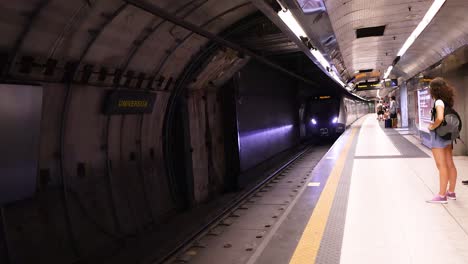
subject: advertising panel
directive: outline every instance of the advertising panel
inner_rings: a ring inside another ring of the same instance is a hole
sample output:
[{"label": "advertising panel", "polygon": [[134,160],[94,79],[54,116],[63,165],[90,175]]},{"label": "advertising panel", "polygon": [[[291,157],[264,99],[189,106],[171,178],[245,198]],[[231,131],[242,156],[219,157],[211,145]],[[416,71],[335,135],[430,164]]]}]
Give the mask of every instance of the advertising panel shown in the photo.
[{"label": "advertising panel", "polygon": [[433,105],[433,101],[430,95],[429,90],[428,88],[424,88],[426,89],[418,90],[418,104],[419,130],[429,133],[428,127],[431,123],[431,112]]}]

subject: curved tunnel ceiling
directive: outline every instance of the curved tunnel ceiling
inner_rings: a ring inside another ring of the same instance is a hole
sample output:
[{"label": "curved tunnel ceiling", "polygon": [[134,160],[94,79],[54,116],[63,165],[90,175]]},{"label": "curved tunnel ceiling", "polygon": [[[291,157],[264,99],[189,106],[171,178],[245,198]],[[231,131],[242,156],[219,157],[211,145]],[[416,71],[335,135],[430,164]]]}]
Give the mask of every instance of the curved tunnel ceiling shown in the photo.
[{"label": "curved tunnel ceiling", "polygon": [[[91,64],[96,69],[107,66],[109,71],[117,69],[143,72],[149,75],[160,75],[176,78],[190,59],[208,40],[129,4],[118,0],[63,1],[59,0],[21,0],[19,1],[9,1],[2,3],[2,16],[0,20],[0,31],[4,33],[0,41],[0,51],[8,53],[10,62],[9,72],[14,75],[18,74],[15,68],[22,56],[33,56],[36,63],[45,64],[48,59],[57,59],[59,66],[64,67],[65,61],[81,61],[85,64]],[[219,1],[207,0],[169,1],[165,0],[151,1],[172,13],[211,32],[218,33],[242,18],[258,10],[246,0]]]},{"label": "curved tunnel ceiling", "polygon": [[468,4],[466,0],[448,0],[441,9],[434,19],[402,58],[397,65],[397,69],[405,74],[404,78],[410,78],[439,62],[443,59],[468,43],[468,18],[466,14],[468,11]]},{"label": "curved tunnel ceiling", "polygon": [[[379,70],[382,74],[392,63],[403,44],[421,20],[433,2],[433,0],[396,0],[392,1],[378,0],[324,0],[348,71],[351,75],[360,70],[369,69]],[[468,43],[468,20],[465,15],[468,10],[468,6],[465,0],[447,0],[433,20],[403,56],[392,73],[390,77],[408,79],[430,67],[455,51]],[[356,29],[377,26],[385,26],[385,31],[383,36],[356,38]]]},{"label": "curved tunnel ceiling", "polygon": [[[62,82],[66,72],[77,67],[78,80],[86,77],[86,71],[91,72],[90,83],[103,86],[122,85],[130,87],[170,90],[183,70],[210,40],[173,23],[165,20],[131,4],[131,1],[111,0],[64,1],[58,0],[20,0],[2,3],[2,11],[5,15],[0,18],[0,31],[4,33],[0,41],[0,54],[3,59],[0,65],[3,80],[8,80]],[[258,10],[250,1],[242,0],[225,1],[205,0],[179,0],[175,1],[161,0],[142,1],[152,4],[179,18],[214,34],[219,34],[237,23],[245,23],[250,27],[233,38],[232,41],[274,61],[276,55],[300,53],[300,47],[268,19],[262,16],[251,18]],[[292,75],[298,72],[299,79],[304,80],[316,88],[347,92],[329,78],[314,65],[305,70],[299,69],[290,63],[278,63],[281,67],[292,70]],[[217,73],[208,76],[225,80],[244,64],[243,60],[234,61],[229,58],[213,62],[221,67],[216,67]],[[327,42],[328,50],[332,53],[337,51],[336,42],[329,39],[331,26],[324,26],[320,19],[324,12],[315,14],[312,22],[323,29],[319,35]],[[49,74],[45,73],[49,64],[55,69]],[[23,71],[24,65],[29,65],[32,70]],[[210,82],[206,75],[201,78],[206,83]],[[136,78],[143,80],[143,84],[137,84]],[[279,62],[284,62],[284,58],[279,58]],[[125,84],[120,80],[125,77]],[[224,53],[224,57],[232,56]]]},{"label": "curved tunnel ceiling", "polygon": [[[368,69],[373,69],[383,73],[392,63],[397,53],[429,8],[432,1],[428,0],[397,0],[393,1],[377,0],[356,0],[352,1],[332,0],[327,0],[326,4],[337,39],[348,71],[351,76],[358,71]],[[385,26],[384,36],[377,36],[357,38],[356,29]],[[413,6],[409,12],[408,6]]]},{"label": "curved tunnel ceiling", "polygon": [[[0,52],[8,57],[7,67],[2,69],[11,75],[23,77],[18,71],[20,61],[26,56],[33,56],[35,64],[45,65],[49,59],[58,60],[58,68],[64,68],[68,61],[79,61],[82,68],[88,63],[96,71],[105,66],[111,73],[119,69],[124,72],[144,73],[148,76],[166,76],[165,80],[177,78],[192,56],[206,44],[208,40],[127,3],[119,0],[62,1],[58,0],[19,0],[2,2],[3,15],[0,19],[0,31],[4,33],[0,41]],[[325,18],[330,23],[334,33],[331,40],[326,27],[321,31],[312,30],[311,34],[317,37],[319,42],[326,45],[324,49],[335,64],[348,72],[342,75],[353,76],[355,72],[364,69],[385,70],[392,62],[401,46],[417,25],[433,0],[398,0],[394,1],[374,0],[324,0],[328,14],[321,14],[320,10],[310,14],[304,13],[301,23],[313,24]],[[468,20],[465,15],[468,8],[464,0],[451,0],[446,2],[435,18],[401,59],[392,75],[407,79],[435,64],[468,42]],[[188,0],[182,1],[154,0],[150,2],[183,19],[214,33],[219,33],[236,22],[258,10],[249,0],[220,1],[210,0]],[[302,50],[278,32],[270,35],[268,39],[244,39],[241,44],[255,50],[277,53]],[[359,28],[386,25],[384,36],[356,39],[355,30]],[[51,76],[46,80],[57,81],[60,76]],[[290,5],[293,0],[287,0]]]}]

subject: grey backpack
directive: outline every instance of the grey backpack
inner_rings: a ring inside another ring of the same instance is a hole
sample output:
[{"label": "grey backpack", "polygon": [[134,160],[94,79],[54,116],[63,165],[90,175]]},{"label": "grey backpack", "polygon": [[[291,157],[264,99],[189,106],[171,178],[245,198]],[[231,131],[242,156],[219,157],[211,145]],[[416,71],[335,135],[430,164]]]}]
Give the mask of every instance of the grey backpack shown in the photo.
[{"label": "grey backpack", "polygon": [[[444,119],[440,125],[435,130],[436,134],[443,139],[447,140],[451,140],[453,141],[460,138],[460,132],[462,128],[462,122],[460,117],[458,113],[451,107],[445,104],[444,111]],[[433,114],[432,114],[434,121],[436,112],[434,103]]]}]

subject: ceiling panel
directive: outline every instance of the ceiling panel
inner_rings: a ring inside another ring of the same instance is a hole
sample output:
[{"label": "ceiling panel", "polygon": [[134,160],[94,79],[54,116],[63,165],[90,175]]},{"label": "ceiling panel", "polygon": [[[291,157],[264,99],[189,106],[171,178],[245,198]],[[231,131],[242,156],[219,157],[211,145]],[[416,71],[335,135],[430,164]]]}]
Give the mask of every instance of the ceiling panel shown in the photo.
[{"label": "ceiling panel", "polygon": [[434,19],[401,59],[397,66],[399,70],[406,73],[406,79],[414,76],[435,64],[458,49],[468,44],[468,18],[466,15],[468,12],[468,5],[466,0],[448,0],[441,9]]},{"label": "ceiling panel", "polygon": [[[390,1],[382,0],[326,0],[325,4],[346,66],[349,74],[352,75],[357,71],[362,69],[373,68],[382,72],[389,66],[402,46],[404,42],[415,28],[432,3],[432,0],[394,0]],[[359,28],[380,26],[385,24],[386,28],[383,37],[356,38],[355,30]]]}]

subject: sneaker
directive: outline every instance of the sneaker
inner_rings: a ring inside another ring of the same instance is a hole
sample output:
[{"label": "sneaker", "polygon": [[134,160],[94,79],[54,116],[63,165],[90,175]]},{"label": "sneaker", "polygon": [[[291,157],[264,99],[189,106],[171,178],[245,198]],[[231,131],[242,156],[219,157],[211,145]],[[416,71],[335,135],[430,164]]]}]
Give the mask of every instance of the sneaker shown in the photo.
[{"label": "sneaker", "polygon": [[455,192],[451,192],[447,191],[446,194],[447,199],[454,200],[456,200],[456,196]]},{"label": "sneaker", "polygon": [[441,197],[441,196],[437,194],[435,197],[430,200],[428,200],[425,202],[432,203],[437,203],[444,204],[448,203],[447,200],[447,196]]}]

